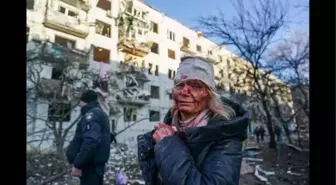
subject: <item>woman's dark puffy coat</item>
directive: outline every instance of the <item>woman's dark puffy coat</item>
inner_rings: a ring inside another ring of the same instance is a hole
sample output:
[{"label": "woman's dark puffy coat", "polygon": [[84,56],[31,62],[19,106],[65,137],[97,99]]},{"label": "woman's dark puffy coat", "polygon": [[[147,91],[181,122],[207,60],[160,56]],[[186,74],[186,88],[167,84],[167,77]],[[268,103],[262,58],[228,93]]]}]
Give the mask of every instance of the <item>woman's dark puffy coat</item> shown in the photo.
[{"label": "woman's dark puffy coat", "polygon": [[[240,170],[242,158],[242,141],[247,138],[247,127],[249,119],[248,112],[238,105],[222,97],[223,103],[230,105],[236,112],[236,117],[231,120],[226,120],[213,118],[209,121],[207,126],[191,128],[186,129],[186,135],[184,141],[174,135],[166,137],[156,144],[153,142],[152,137],[154,130],[143,135],[138,135],[138,154],[140,166],[146,185],[156,185],[158,174],[160,174],[164,185],[239,185]],[[169,112],[163,121],[167,124],[171,124],[172,119]]]}]

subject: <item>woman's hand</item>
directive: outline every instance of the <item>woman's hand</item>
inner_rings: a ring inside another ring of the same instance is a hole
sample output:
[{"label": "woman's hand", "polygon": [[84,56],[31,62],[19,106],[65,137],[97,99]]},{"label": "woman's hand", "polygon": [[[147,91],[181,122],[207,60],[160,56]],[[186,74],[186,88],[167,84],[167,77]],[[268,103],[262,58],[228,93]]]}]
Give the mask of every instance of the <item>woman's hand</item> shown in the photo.
[{"label": "woman's hand", "polygon": [[153,137],[152,137],[155,143],[157,143],[162,139],[165,137],[170,136],[175,134],[175,128],[174,130],[171,126],[164,123],[160,123],[156,125],[155,126],[156,131],[154,132]]}]

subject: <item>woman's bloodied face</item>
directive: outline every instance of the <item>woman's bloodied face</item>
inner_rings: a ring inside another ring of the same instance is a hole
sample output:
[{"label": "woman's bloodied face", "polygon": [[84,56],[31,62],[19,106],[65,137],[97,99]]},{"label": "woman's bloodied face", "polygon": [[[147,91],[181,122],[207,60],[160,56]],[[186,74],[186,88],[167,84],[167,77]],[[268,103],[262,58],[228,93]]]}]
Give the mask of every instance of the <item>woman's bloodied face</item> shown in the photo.
[{"label": "woman's bloodied face", "polygon": [[187,80],[182,82],[175,85],[172,92],[173,94],[173,99],[179,111],[183,113],[190,114],[196,114],[198,113],[206,107],[208,102],[209,96],[209,92],[207,87],[202,81],[198,80]]}]

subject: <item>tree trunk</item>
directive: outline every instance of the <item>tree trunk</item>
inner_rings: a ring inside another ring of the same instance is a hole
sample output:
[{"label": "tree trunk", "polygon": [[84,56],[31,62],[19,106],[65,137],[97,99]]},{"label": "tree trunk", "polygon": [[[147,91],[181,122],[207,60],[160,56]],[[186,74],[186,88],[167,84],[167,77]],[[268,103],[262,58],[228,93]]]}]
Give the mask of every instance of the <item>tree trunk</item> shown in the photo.
[{"label": "tree trunk", "polygon": [[57,153],[60,158],[61,159],[65,161],[65,157],[64,144],[64,139],[60,136],[55,136],[55,140],[56,150]]},{"label": "tree trunk", "polygon": [[289,129],[288,126],[288,124],[286,123],[284,124],[283,125],[283,126],[285,133],[287,137],[288,143],[291,144],[292,144],[292,142]]},{"label": "tree trunk", "polygon": [[303,149],[301,140],[300,135],[300,131],[298,126],[297,129],[297,135],[298,143],[299,147]]},{"label": "tree trunk", "polygon": [[267,123],[267,127],[270,138],[269,144],[269,148],[276,148],[275,136],[273,130],[272,124],[268,119]]},{"label": "tree trunk", "polygon": [[267,127],[270,138],[269,144],[269,148],[276,148],[275,136],[274,135],[272,123],[272,117],[269,111],[266,100],[263,97],[261,100],[263,108],[266,114],[267,121],[266,124],[267,122]]}]

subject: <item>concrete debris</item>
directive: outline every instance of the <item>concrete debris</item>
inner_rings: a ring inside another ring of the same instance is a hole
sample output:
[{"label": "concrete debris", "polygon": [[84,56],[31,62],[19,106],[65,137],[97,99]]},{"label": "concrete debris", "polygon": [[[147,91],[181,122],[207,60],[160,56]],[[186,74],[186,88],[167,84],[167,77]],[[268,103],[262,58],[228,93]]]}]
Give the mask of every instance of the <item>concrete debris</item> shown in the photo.
[{"label": "concrete debris", "polygon": [[129,180],[128,182],[135,185],[145,185],[145,182],[142,180]]},{"label": "concrete debris", "polygon": [[[110,151],[111,155],[109,160],[106,166],[104,177],[104,185],[110,185],[115,183],[116,172],[123,171],[127,175],[128,179],[128,185],[144,185],[137,157],[135,153],[129,150],[123,145],[118,143],[113,146]],[[27,184],[40,184],[45,180],[51,177],[59,175],[59,173],[63,171],[67,163],[58,158],[56,154],[52,152],[48,153],[32,152],[27,153]],[[74,178],[69,175],[70,174],[66,174],[58,179],[52,182],[54,184],[67,185],[75,184],[79,184],[78,178]]]},{"label": "concrete debris", "polygon": [[115,173],[119,171],[123,171],[127,176],[129,180],[128,179],[128,184],[133,185],[132,181],[135,185],[140,183],[137,182],[142,180],[142,177],[140,169],[138,163],[138,159],[136,155],[133,151],[128,150],[128,148],[123,145],[117,144],[119,145],[114,145],[110,152],[110,158],[106,166],[107,167],[106,171],[109,173],[105,173],[105,183],[108,184],[114,184],[115,182]]},{"label": "concrete debris", "polygon": [[254,169],[253,171],[253,167],[249,164],[247,164],[245,160],[242,160],[241,169],[240,174],[242,175],[250,173],[253,173]]},{"label": "concrete debris", "polygon": [[258,166],[257,164],[256,168],[258,171],[267,176],[271,175],[275,175],[275,172],[271,171],[266,171],[261,169],[259,164]]},{"label": "concrete debris", "polygon": [[130,75],[126,75],[126,86],[129,87],[135,87],[139,86],[139,85],[137,81],[133,75],[131,73]]},{"label": "concrete debris", "polygon": [[259,162],[263,162],[263,159],[259,158],[255,158],[245,157],[247,158],[243,158],[243,160],[250,161]]},{"label": "concrete debris", "polygon": [[302,176],[302,174],[300,173],[293,172],[289,170],[288,169],[287,174],[295,176]]},{"label": "concrete debris", "polygon": [[264,182],[268,182],[268,179],[267,178],[262,176],[263,175],[260,175],[258,170],[256,166],[255,169],[254,176],[256,176],[259,180]]},{"label": "concrete debris", "polygon": [[256,176],[260,181],[264,182],[269,185],[271,184],[266,177],[263,176],[259,173],[261,173],[267,176],[268,175],[273,175],[276,173],[272,172],[268,172],[261,169],[259,165],[258,164],[255,168],[254,176]]},{"label": "concrete debris", "polygon": [[296,151],[301,152],[303,151],[303,149],[299,147],[292,144],[286,144],[289,148]]}]

